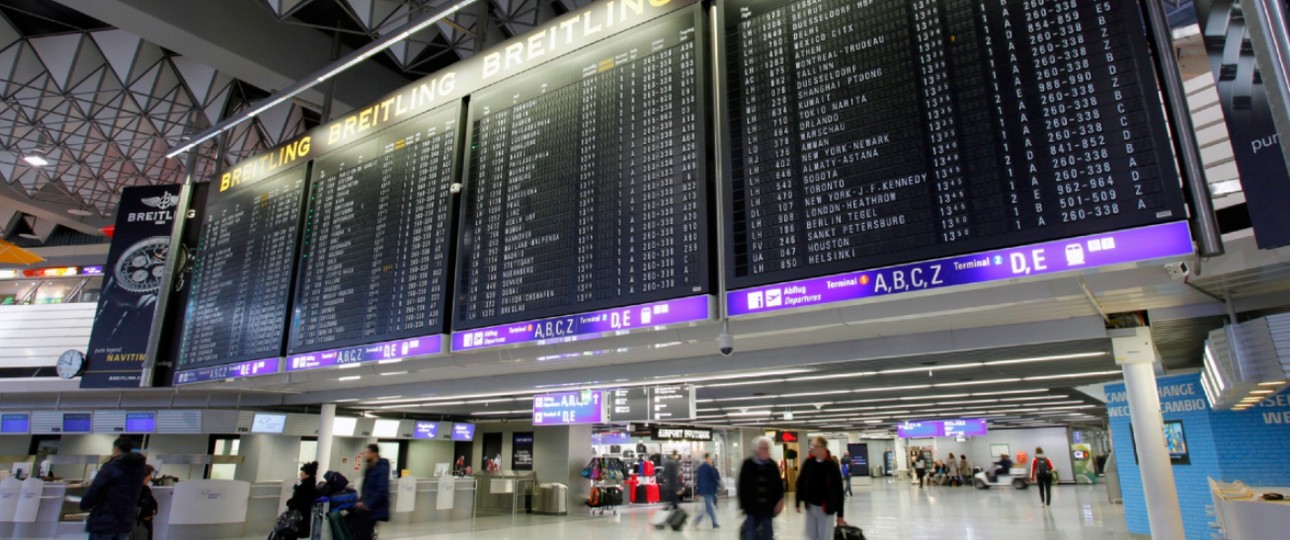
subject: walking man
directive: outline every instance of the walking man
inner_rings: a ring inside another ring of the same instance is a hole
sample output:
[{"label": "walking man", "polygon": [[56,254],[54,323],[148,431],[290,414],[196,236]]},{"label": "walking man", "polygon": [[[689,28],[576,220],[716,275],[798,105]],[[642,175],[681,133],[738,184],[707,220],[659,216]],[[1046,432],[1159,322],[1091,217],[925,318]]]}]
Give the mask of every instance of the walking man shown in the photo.
[{"label": "walking man", "polygon": [[784,497],[784,486],[779,473],[779,467],[771,458],[770,453],[773,442],[769,437],[756,438],[753,444],[754,454],[743,463],[740,470],[737,492],[740,507],[746,516],[741,531],[741,540],[773,540],[773,518],[783,511]]},{"label": "walking man", "polygon": [[[715,515],[717,496],[720,484],[720,475],[713,463],[711,454],[705,454],[704,461],[698,468],[696,472],[697,481],[695,493],[703,498],[706,513],[715,529],[720,528]],[[700,514],[695,520],[694,527],[698,528],[704,514]]]},{"label": "walking man", "polygon": [[135,527],[139,500],[145,474],[146,458],[133,451],[135,444],[134,440],[126,437],[119,437],[114,441],[111,458],[102,466],[79,504],[81,510],[91,512],[85,526],[91,540],[127,540]]},{"label": "walking man", "polygon": [[390,462],[379,455],[379,445],[369,444],[361,455],[367,466],[364,475],[361,498],[356,507],[360,514],[354,522],[357,530],[353,531],[355,540],[370,540],[375,536],[377,521],[389,521],[389,488]]}]

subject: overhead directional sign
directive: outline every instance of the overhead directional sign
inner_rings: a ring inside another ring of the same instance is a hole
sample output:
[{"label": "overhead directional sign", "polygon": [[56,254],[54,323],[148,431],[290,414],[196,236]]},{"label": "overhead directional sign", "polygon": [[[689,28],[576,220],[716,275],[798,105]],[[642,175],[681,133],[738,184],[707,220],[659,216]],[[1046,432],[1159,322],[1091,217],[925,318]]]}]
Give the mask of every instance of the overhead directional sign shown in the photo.
[{"label": "overhead directional sign", "polygon": [[587,424],[603,422],[603,400],[600,392],[590,392],[585,395],[580,391],[539,395],[535,396],[533,402],[533,425]]}]

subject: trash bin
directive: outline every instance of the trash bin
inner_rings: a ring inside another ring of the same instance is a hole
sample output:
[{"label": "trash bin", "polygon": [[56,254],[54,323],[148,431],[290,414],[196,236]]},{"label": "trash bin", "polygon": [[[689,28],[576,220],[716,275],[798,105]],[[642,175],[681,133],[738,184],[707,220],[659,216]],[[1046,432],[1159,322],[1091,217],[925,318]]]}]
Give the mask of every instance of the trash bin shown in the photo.
[{"label": "trash bin", "polygon": [[538,486],[532,513],[547,515],[567,515],[568,512],[567,503],[568,486],[556,483],[545,483]]}]

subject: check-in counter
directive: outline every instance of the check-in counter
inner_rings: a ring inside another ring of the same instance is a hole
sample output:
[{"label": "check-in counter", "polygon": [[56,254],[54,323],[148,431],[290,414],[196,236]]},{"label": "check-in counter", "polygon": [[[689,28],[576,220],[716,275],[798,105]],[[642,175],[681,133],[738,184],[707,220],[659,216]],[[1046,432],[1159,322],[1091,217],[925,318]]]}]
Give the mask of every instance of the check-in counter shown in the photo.
[{"label": "check-in counter", "polygon": [[67,491],[67,485],[62,483],[48,482],[39,479],[31,478],[21,481],[14,478],[8,478],[0,481],[0,538],[53,538],[60,534],[60,517],[62,513],[63,500]]},{"label": "check-in counter", "polygon": [[407,477],[391,482],[391,523],[406,524],[415,524],[439,522],[451,520],[468,519],[474,518],[476,490],[478,485],[475,478],[446,476],[435,478],[423,478]]},{"label": "check-in counter", "polygon": [[[157,487],[152,490],[159,506],[158,514],[154,521],[154,539],[176,538],[193,539],[236,538],[249,534],[268,533],[272,529],[271,525],[255,524],[260,529],[254,530],[248,520],[253,484],[244,481],[230,480],[192,480],[178,482],[172,487]],[[276,510],[278,483],[273,485],[273,501],[270,511]]]},{"label": "check-in counter", "polygon": [[1251,487],[1240,483],[1226,484],[1210,479],[1216,522],[1228,540],[1261,540],[1273,538],[1284,538],[1287,530],[1290,530],[1290,500],[1269,501],[1262,499],[1263,493],[1276,493],[1290,496],[1290,488],[1282,487]]},{"label": "check-in counter", "polygon": [[531,497],[536,488],[536,473],[497,472],[491,473],[486,472],[474,475],[477,481],[476,515],[514,515],[526,513],[531,509]]}]

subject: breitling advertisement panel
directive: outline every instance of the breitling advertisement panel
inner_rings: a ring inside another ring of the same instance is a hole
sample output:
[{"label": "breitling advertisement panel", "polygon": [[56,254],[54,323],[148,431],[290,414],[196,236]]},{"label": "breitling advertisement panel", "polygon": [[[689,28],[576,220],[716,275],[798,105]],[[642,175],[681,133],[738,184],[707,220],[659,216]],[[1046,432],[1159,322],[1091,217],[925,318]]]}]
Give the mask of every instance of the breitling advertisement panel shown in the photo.
[{"label": "breitling advertisement panel", "polygon": [[1283,147],[1276,129],[1262,75],[1256,64],[1256,54],[1263,54],[1252,47],[1244,13],[1236,0],[1198,0],[1194,4],[1207,49],[1237,166],[1259,249],[1272,249],[1290,244],[1290,216],[1285,211],[1285,202],[1290,195],[1290,172],[1282,155]]},{"label": "breitling advertisement panel", "polygon": [[86,367],[80,383],[80,388],[106,388],[139,387],[148,338],[168,254],[175,209],[180,199],[181,185],[126,187],[122,192],[115,225],[115,230],[104,271],[104,280],[86,357]]}]

